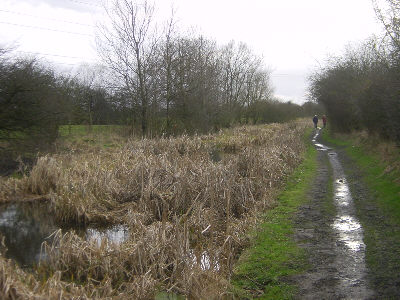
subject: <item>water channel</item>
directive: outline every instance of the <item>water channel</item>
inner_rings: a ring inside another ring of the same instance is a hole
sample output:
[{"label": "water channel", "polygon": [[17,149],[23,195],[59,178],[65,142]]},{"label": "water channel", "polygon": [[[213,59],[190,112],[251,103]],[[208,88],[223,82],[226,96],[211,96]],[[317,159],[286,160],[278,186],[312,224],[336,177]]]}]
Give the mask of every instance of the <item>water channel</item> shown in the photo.
[{"label": "water channel", "polygon": [[[4,239],[4,243],[7,249],[5,253],[6,257],[14,260],[24,269],[30,269],[41,260],[46,259],[41,249],[43,241],[47,241],[50,243],[55,231],[58,231],[60,228],[52,217],[47,203],[39,202],[23,202],[0,205],[0,234]],[[87,240],[93,241],[100,246],[102,240],[105,239],[112,243],[119,244],[125,241],[129,236],[129,232],[126,226],[122,225],[112,226],[113,227],[103,228],[90,227],[82,228],[62,228],[63,232],[74,230],[78,235]],[[189,251],[189,260],[194,264],[200,263],[200,267],[204,270],[208,269],[219,270],[218,260],[212,260],[206,251],[196,255],[193,251]],[[160,292],[155,297],[156,300],[178,300],[185,299],[185,297],[174,293]]]},{"label": "water channel", "polygon": [[4,237],[4,244],[7,248],[5,256],[14,260],[23,268],[29,268],[44,258],[41,249],[42,243],[45,241],[51,242],[52,234],[57,230],[61,229],[65,232],[71,230],[73,230],[84,239],[94,241],[100,245],[102,239],[107,238],[110,242],[119,244],[128,238],[129,232],[125,226],[119,225],[106,228],[87,227],[83,228],[61,228],[56,223],[48,207],[48,203],[38,202],[23,202],[19,203],[11,203],[0,206],[0,232],[2,237]]}]

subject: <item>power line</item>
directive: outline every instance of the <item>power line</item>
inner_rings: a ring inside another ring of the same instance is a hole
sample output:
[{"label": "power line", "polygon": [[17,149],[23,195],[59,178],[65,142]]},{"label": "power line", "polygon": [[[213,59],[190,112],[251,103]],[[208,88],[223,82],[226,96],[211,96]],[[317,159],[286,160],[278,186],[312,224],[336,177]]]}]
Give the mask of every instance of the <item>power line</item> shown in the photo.
[{"label": "power line", "polygon": [[302,74],[298,74],[282,73],[274,73],[276,74],[271,74],[272,77],[280,77],[284,76],[295,77],[303,77],[306,75]]},{"label": "power line", "polygon": [[61,62],[51,61],[48,63],[53,64],[61,65],[74,66],[82,66],[82,64],[80,63],[69,63]]},{"label": "power line", "polygon": [[73,66],[71,67],[78,66],[82,66],[82,64],[80,63],[69,63],[61,62],[51,61],[48,63],[53,64],[60,65]]},{"label": "power line", "polygon": [[85,36],[89,36],[92,37],[92,35],[83,33],[79,33],[75,32],[61,30],[46,28],[47,27],[42,27],[27,25],[13,23],[0,21],[1,24],[5,24],[22,27],[31,28],[42,30],[44,30],[56,32],[60,32],[70,34]]},{"label": "power line", "polygon": [[81,64],[74,63],[76,64],[70,63],[56,62],[52,61],[49,63],[61,65],[75,66],[79,66]]},{"label": "power line", "polygon": [[29,14],[12,11],[4,10],[0,9],[1,13],[2,12],[19,15],[26,16],[28,16],[36,18],[49,20],[66,23],[80,25],[82,26],[95,27],[94,25],[87,24],[76,22],[67,21],[63,20],[60,20],[53,18],[42,17]]},{"label": "power line", "polygon": [[85,5],[98,7],[102,7],[102,6],[97,4],[85,2],[76,0],[68,0],[68,1],[81,4]]},{"label": "power line", "polygon": [[62,55],[56,54],[44,53],[40,52],[36,52],[24,51],[19,50],[15,52],[23,53],[39,55],[50,56],[66,58],[79,59],[86,60],[86,58],[73,56]]},{"label": "power line", "polygon": [[68,56],[64,55],[52,54],[38,52],[22,51],[17,51],[15,52],[23,53],[39,55],[50,56],[65,58],[80,59],[82,60],[82,62],[72,63],[60,62],[52,60],[49,61],[49,63],[54,64],[60,65],[75,66],[80,66],[85,63],[91,64],[95,64],[99,62],[94,60],[89,60],[85,58],[81,57]]}]

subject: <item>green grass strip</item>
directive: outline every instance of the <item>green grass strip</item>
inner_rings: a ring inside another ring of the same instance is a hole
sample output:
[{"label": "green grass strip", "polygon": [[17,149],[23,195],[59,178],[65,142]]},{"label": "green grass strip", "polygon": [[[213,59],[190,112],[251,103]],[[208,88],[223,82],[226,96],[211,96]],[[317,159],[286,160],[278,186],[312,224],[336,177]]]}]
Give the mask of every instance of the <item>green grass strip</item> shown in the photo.
[{"label": "green grass strip", "polygon": [[380,161],[380,159],[374,156],[366,154],[362,148],[358,147],[352,147],[347,149],[347,151],[350,155],[365,172],[366,170],[366,176],[365,180],[370,188],[375,194],[378,205],[383,209],[385,214],[393,218],[396,223],[400,225],[400,186],[395,182],[399,177],[399,173],[385,173],[386,166]]},{"label": "green grass strip", "polygon": [[264,214],[264,221],[253,234],[252,239],[252,246],[244,252],[235,268],[232,283],[238,297],[242,299],[250,299],[254,298],[265,299],[291,299],[296,291],[296,287],[284,280],[288,276],[300,273],[306,269],[306,259],[304,250],[298,247],[293,239],[294,233],[293,216],[301,204],[305,203],[307,198],[306,194],[316,173],[316,149],[310,144],[306,152],[305,157],[302,163],[288,180],[285,188],[278,198],[277,206]]}]

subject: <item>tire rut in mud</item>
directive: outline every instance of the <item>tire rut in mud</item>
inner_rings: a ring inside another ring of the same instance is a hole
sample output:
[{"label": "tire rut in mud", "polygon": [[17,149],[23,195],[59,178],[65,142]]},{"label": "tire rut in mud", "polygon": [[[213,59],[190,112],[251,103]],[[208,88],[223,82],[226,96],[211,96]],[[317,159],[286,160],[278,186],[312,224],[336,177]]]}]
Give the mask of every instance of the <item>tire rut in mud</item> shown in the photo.
[{"label": "tire rut in mud", "polygon": [[342,151],[337,151],[342,159],[344,169],[348,177],[349,184],[354,200],[356,208],[360,221],[366,229],[364,239],[367,245],[367,263],[369,266],[369,272],[368,277],[375,292],[375,299],[400,299],[400,230],[399,225],[388,216],[378,204],[374,191],[367,188],[367,184],[362,179],[365,175],[361,169]]},{"label": "tire rut in mud", "polygon": [[[362,241],[362,229],[357,220],[351,197],[344,199],[340,194],[340,189],[346,180],[336,152],[316,142],[319,140],[317,131],[313,141],[318,150],[317,162],[318,166],[317,174],[309,194],[309,202],[300,208],[295,217],[295,238],[300,247],[304,248],[309,258],[309,269],[306,273],[292,277],[291,281],[298,286],[298,293],[296,298],[301,299],[373,299],[373,292],[369,287],[365,262],[365,246]],[[358,227],[341,230],[341,226],[347,227],[349,220],[355,221]],[[357,239],[353,250],[353,239]]]}]

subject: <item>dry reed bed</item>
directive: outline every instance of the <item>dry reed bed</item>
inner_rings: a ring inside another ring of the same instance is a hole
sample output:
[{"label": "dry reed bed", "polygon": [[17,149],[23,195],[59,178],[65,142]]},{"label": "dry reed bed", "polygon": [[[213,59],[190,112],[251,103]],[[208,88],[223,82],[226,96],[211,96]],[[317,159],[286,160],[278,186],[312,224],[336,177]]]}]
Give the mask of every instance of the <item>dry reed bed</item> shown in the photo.
[{"label": "dry reed bed", "polygon": [[[96,243],[84,240],[72,232],[64,234],[58,231],[52,245],[44,245],[49,259],[40,265],[35,276],[19,271],[7,279],[9,272],[18,268],[1,259],[3,280],[0,284],[0,291],[5,295],[12,290],[22,297],[81,298],[151,298],[156,289],[168,289],[193,298],[218,298],[227,293],[232,266],[241,251],[249,242],[246,233],[257,221],[258,213],[273,205],[274,198],[284,179],[300,162],[304,148],[302,137],[307,124],[304,120],[286,124],[236,128],[226,133],[215,135],[152,140],[132,141],[114,151],[47,156],[40,158],[29,176],[18,181],[2,181],[1,196],[6,197],[19,192],[50,196],[52,209],[60,222],[71,223],[81,223],[126,224],[130,231],[130,239],[117,246],[104,241],[99,248]],[[218,162],[211,160],[213,151],[222,151],[222,160]],[[11,186],[12,193],[3,190]]]}]

